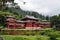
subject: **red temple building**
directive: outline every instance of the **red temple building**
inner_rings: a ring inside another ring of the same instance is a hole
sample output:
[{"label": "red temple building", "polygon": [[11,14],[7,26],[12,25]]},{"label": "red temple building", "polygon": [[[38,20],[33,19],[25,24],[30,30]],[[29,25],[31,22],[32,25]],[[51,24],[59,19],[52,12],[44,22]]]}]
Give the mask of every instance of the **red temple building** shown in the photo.
[{"label": "red temple building", "polygon": [[44,28],[42,27],[46,26],[50,27],[50,22],[46,21],[42,21],[39,23],[38,24],[39,18],[35,18],[34,16],[30,16],[26,15],[25,17],[20,20],[16,20],[13,16],[8,16],[7,18],[6,27],[9,28],[13,28],[14,29],[19,28],[32,29],[32,28],[35,29]]},{"label": "red temple building", "polygon": [[44,27],[48,27],[48,29],[51,25],[50,22],[46,20],[42,20],[39,24],[39,27],[44,28]]},{"label": "red temple building", "polygon": [[14,17],[12,16],[8,16],[6,22],[6,27],[9,28],[16,28],[16,21]]}]

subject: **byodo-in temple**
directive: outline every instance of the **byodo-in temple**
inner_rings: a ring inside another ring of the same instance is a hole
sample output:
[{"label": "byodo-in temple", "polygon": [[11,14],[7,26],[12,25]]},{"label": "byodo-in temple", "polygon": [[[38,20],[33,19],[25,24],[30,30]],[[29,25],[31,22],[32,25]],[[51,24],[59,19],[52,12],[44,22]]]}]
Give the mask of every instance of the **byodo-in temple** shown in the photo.
[{"label": "byodo-in temple", "polygon": [[31,29],[31,28],[36,29],[42,28],[45,27],[50,27],[50,22],[45,20],[41,20],[41,22],[39,22],[39,18],[35,18],[34,16],[30,16],[26,15],[25,17],[20,20],[16,20],[13,16],[7,16],[6,25],[7,28],[17,29],[18,28]]}]

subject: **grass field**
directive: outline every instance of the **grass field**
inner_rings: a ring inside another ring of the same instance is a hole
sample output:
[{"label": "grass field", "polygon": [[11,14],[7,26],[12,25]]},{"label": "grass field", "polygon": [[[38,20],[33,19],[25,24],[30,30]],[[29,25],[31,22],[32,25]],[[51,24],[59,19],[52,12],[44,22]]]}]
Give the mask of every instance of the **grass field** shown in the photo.
[{"label": "grass field", "polygon": [[49,40],[49,37],[47,36],[40,36],[42,35],[38,36],[34,35],[36,36],[32,36],[20,35],[1,35],[1,38],[2,36],[4,40]]}]

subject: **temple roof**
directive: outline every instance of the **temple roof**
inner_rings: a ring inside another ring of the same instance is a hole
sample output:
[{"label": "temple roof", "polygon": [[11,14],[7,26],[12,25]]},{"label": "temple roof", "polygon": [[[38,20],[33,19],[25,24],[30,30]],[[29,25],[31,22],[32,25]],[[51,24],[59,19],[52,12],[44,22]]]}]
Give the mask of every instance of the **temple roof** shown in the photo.
[{"label": "temple roof", "polygon": [[50,24],[50,22],[39,22],[42,24]]},{"label": "temple roof", "polygon": [[27,18],[32,19],[38,20],[40,18],[36,18],[33,16],[26,15],[23,19]]},{"label": "temple roof", "polygon": [[16,20],[16,22],[23,22],[25,21]]},{"label": "temple roof", "polygon": [[22,22],[20,23],[31,22],[35,22],[33,21],[24,21],[16,20],[16,22]]},{"label": "temple roof", "polygon": [[14,16],[8,16],[6,17],[10,17],[14,18]]},{"label": "temple roof", "polygon": [[47,20],[42,20],[42,22],[47,22]]}]

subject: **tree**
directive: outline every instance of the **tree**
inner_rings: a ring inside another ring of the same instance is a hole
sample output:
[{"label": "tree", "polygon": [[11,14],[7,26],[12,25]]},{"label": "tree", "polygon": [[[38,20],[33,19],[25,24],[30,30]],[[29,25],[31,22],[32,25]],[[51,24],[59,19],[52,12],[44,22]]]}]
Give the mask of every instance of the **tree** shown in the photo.
[{"label": "tree", "polygon": [[6,22],[6,18],[8,15],[12,15],[13,16],[17,19],[19,19],[19,16],[18,15],[13,13],[7,12],[0,11],[0,26],[5,26]]},{"label": "tree", "polygon": [[6,22],[6,17],[2,15],[0,15],[0,26],[4,26]]},{"label": "tree", "polygon": [[60,13],[57,17],[57,15],[51,17],[51,23],[52,27],[57,27],[55,28],[60,29]]},{"label": "tree", "polygon": [[48,16],[46,16],[46,20],[49,21],[50,21],[50,17]]},{"label": "tree", "polygon": [[8,2],[12,2],[13,4],[14,0],[0,0],[0,10],[2,10],[6,8],[6,3]]}]

